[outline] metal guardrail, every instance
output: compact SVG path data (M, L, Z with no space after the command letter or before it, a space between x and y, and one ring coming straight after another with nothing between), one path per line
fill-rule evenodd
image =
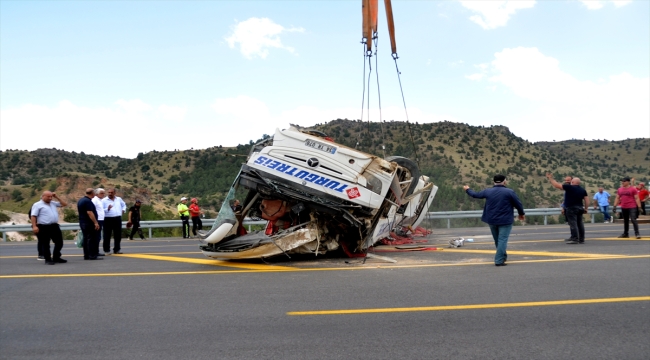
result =
M141 221L140 224L142 229L148 229L148 237L152 239L152 228L178 228L182 227L182 220L160 220L158 221ZM32 232L32 228L31 224L18 224L14 225L0 225L0 232L2 232L2 241L7 242L6 235L7 232ZM80 230L79 223L59 223L61 230L75 231ZM249 227L250 232L250 225L264 225L268 222L264 220L255 221L255 220L246 219L243 224ZM211 227L216 219L202 219L203 226ZM126 229L127 221L122 221L122 228Z
M472 210L470 211L458 211L436 212L429 212L425 218L426 219L447 219L447 228L450 228L450 219L471 218L479 218L483 215L483 210ZM556 216L561 214L561 208L537 208L533 209L524 209L526 216L544 216L544 225L548 225L548 216ZM595 214L601 214L600 210L596 210L589 207L588 212L591 218L591 223L595 223ZM609 212L614 213L621 210L620 206L615 209L613 207ZM518 215L515 209L513 212L513 217Z
M470 218L481 218L483 210L473 210L471 211L456 211L434 212L429 212L424 219L447 219L447 228L450 228L451 219ZM181 220L161 220L159 221L141 221L140 224L142 229L149 229L149 238L152 238L152 228L174 228L183 226ZM548 225L547 216L556 216L561 214L561 208L537 208L535 209L524 209L526 216L544 216L544 225ZM19 224L17 225L0 225L0 231L2 234L3 243L7 241L6 236L6 232L32 232L31 224ZM68 230L75 231L80 229L78 223L60 223L61 230ZM264 225L268 222L264 220L257 221L249 219L244 219L244 225L249 227L249 231L251 225ZM591 222L594 223L596 218L593 216L601 211L590 208L587 213L591 215ZM206 227L211 227L216 219L203 219L202 222ZM616 209L612 208L612 212L620 211L620 206ZM126 229L126 222L122 222L122 226ZM517 215L517 211L513 211L513 217Z

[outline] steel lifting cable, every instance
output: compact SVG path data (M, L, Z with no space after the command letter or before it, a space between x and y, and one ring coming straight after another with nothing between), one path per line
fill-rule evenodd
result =
M364 49L363 66L362 84L363 88L362 95L361 116L360 119L362 122L363 118L365 101L365 84L366 64L366 58L365 60L366 55L365 54L366 42L365 38L363 38L361 43L362 43Z
M382 120L383 122L381 102L380 89L378 70L378 58L377 54L378 44L378 36L375 34L374 38L375 42L375 69L378 94L379 119L380 130L382 137L382 143L381 145L382 149L383 157L386 158L385 149L385 135L383 131L383 127Z
M410 124L409 118L405 101L404 94L401 81L401 73L398 68L397 61L398 58L397 53L393 53L392 56L395 62L396 70L398 78L404 108L406 116L407 124L411 141L415 155L416 164L417 164L419 168L419 157L417 147L414 142L412 131Z
M366 56L368 60L368 91L367 114L367 130L368 136L370 139L371 134L370 133L370 85L372 70L372 64L371 60L372 56L372 51L368 51L366 55Z
M368 93L367 110L368 126L367 130L369 138L370 136L370 131L369 127L370 115L370 82L372 70L372 62L371 64L372 50L364 50L364 59L363 82L363 91L361 111L361 121L363 121L364 105L366 105L365 99L366 79L366 58L368 58L368 80L367 78L368 86ZM362 140L358 136L358 140L354 148L357 149ZM365 45L368 40L365 37L362 41L362 44L364 44L364 49L366 48Z

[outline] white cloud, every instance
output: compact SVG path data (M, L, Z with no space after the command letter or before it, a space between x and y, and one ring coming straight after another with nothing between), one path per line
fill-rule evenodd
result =
M216 113L220 115L232 116L238 118L258 119L261 121L269 120L270 116L268 107L262 101L246 96L239 96L235 98L216 99L212 106Z
M361 115L361 108L344 107L325 109L312 106L301 106L291 109L281 110L274 115L262 101L245 96L240 96L235 98L216 99L212 106L213 110L217 113L217 121L221 124L219 132L225 135L216 134L215 143L230 146L240 143L246 143L250 140L258 138L263 134L273 134L276 128L285 129L291 124L307 127L312 126L317 123L324 123L338 118L359 119ZM417 108L408 108L410 121L422 123L435 122L444 120L455 121L455 117L447 115L429 114ZM382 111L382 118L388 121L392 120L401 121L405 120L405 112L403 107L384 107ZM371 122L379 121L379 109L370 109L370 116L364 111L364 122L369 118Z
M486 74L478 73L474 73L476 74L467 75L464 77L470 80L477 81L481 80L485 75Z
M470 17L470 20L476 23L485 29L496 29L494 28L505 26L513 14L519 10L534 7L536 1L532 0L503 1L487 0L475 1L477 0L471 0L467 1L461 0L460 2L462 6L478 14Z
M286 50L293 54L296 51L291 47L283 45L279 35L289 32L304 32L304 28L286 28L278 24L267 18L253 18L237 23L232 29L232 33L225 38L230 48L234 48L238 45L242 54L247 58L251 59L257 56L265 60L269 53L269 48L277 48Z
M185 116L187 112L187 108L174 106L160 105L158 108L158 115L162 118L166 120L177 122L182 122L185 120Z
M614 124L627 124L633 128L648 129L650 114L650 78L637 78L627 73L611 75L604 81L582 81L561 70L559 60L542 54L537 48L519 48L507 49L495 54L495 59L491 62L489 71L494 74L489 81L507 89L517 96L531 101L531 110L512 124L510 129L517 135L533 141L563 138L603 138L603 129L606 128L607 138L616 139L631 137L628 126L604 126ZM639 132L638 137L647 136L647 133ZM504 116L511 116L504 110Z
M477 81L478 81L482 80L486 74L488 69L489 64L477 64L473 66L478 69L480 73L470 74L472 75L467 75L464 77L470 80Z
M121 108L128 112L142 112L151 110L151 106L138 99L128 101L126 100L121 99L115 102L115 104L119 105Z
M452 68L456 68L464 64L464 61L462 60L457 60L459 61L450 62L449 61L448 66Z
M583 4L590 10L596 10L600 9L604 7L606 3L610 2L614 4L615 7L621 7L627 5L633 1L631 0L608 0L610 1L604 0L578 0Z
M140 152L178 148L177 130L184 130L178 125L179 116L183 113L182 108L161 105L158 112L153 111L153 106L137 100L119 100L111 106L95 108L79 106L65 100L53 107L27 104L14 108L3 109L0 113L0 150L12 149L33 150L40 148L54 148L99 155L114 155L132 158Z

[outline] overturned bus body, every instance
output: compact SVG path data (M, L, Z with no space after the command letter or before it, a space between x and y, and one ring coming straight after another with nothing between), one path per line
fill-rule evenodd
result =
M438 189L421 173L416 163L404 157L389 157L384 159L336 143L321 132L291 128L284 130L276 130L275 135L254 145L231 188L210 231L200 233L200 248L207 257L222 259L239 259L264 258L282 254L320 254L340 250L351 256L364 253L368 248L394 231L403 234L416 227L423 219ZM266 230L248 233L243 225L244 218L267 220ZM241 207L231 208L237 190L247 192Z

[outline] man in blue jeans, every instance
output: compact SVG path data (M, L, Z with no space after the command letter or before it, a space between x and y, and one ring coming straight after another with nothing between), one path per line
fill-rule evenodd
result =
M519 220L524 221L525 217L523 206L517 195L513 190L506 187L507 180L504 175L498 174L493 177L494 187L482 190L478 193L472 190L466 184L463 188L469 196L479 199L486 199L484 209L481 220L489 225L496 247L495 266L506 266L507 254L506 250L508 240L514 221L513 208L517 209Z
M604 191L603 187L599 187L599 189L596 193L593 198L594 202L594 210L600 208L600 212L604 214L604 223L608 223L611 218L608 212L610 194L608 192Z

